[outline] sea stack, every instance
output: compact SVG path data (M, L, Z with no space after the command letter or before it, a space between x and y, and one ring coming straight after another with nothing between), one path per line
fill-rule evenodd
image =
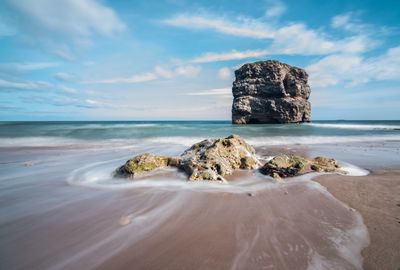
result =
M232 88L233 98L232 113L232 123L237 124L287 123L291 123L310 122L311 108L310 102L308 101L311 90L308 84L308 75L304 69L299 68L274 60L268 60L245 64L235 72L235 80Z

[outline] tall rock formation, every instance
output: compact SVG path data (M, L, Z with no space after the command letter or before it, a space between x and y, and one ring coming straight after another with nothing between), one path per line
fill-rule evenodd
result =
M236 80L233 83L232 91L234 98L232 108L232 123L238 124L277 123L291 123L310 122L311 106L308 100L311 90L308 84L308 75L303 69L295 67L273 60L244 64L242 67L235 71Z

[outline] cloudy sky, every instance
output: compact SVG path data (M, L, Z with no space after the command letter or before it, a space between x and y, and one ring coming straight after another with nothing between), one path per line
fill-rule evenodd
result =
M230 0L210 1L172 0L166 1L138 0L134 1L60 0L0 0L0 120L105 120L230 119L232 73L244 63L260 60L275 59L304 68L309 73L312 92L313 119L400 119L400 1L394 0L322 0L281 1L269 0Z

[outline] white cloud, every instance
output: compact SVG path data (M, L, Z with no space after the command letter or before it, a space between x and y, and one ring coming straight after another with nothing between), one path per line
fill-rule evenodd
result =
M215 53L217 52L209 52L192 59L192 63L201 63L223 61L246 59L263 57L269 55L325 55L335 53L361 53L370 49L375 44L365 36L357 36L333 41L325 38L324 35L309 29L304 24L292 24L292 25L280 28L276 32L271 45L266 49L238 51L234 50L229 52Z
M190 14L181 14L176 16L169 19L162 21L166 24L174 26L179 27L194 29L208 29L227 34L244 37L248 37L260 39L271 38L273 35L273 31L264 24L256 20L244 17L237 17L236 21L232 21L216 16L210 15L202 16Z
M331 22L331 26L334 28L340 28L344 27L346 28L351 18L350 13L346 13L344 14L340 14L333 17Z
M57 94L63 93L70 94L74 94L78 93L78 90L74 88L63 85L57 85L44 81L39 81L17 80L10 80L0 79L0 90L33 90L38 91L43 90L47 90L46 93L49 91L55 90L56 95Z
M193 59L192 60L193 63L201 63L214 62L221 61L236 60L250 58L255 58L265 56L269 54L269 51L265 50L254 50L238 51L234 50L230 52L219 53L209 52L211 53L206 53L200 56Z
M54 76L57 80L62 81L70 81L74 79L75 77L74 75L69 73L63 72L59 72L54 75Z
M306 69L309 74L310 72L310 82L313 87L325 87L338 84L341 80L343 76L340 76L340 74L349 74L350 71L356 67L359 67L362 61L362 57L355 55L330 55L313 64L309 65Z
M24 20L23 25L31 23L37 31L44 32L51 32L59 34L65 34L71 36L90 36L94 34L109 36L116 32L122 31L126 27L113 10L99 1L93 0L60 0L56 1L50 0L38 0L16 1L8 0L9 5L19 14L22 15L20 19Z
M59 88L59 89L66 93L70 94L74 94L78 92L77 89L61 85L57 87Z
M194 96L223 96L228 97L226 96L232 97L231 89L229 88L218 88L214 89L202 90L195 92L187 93L187 95Z
M302 23L292 23L282 26L278 26L261 20L242 17L237 17L230 19L210 14L200 15L181 14L164 21L167 24L179 27L191 29L200 29L211 30L230 35L270 40L270 45L263 49L254 50L222 52L209 52L193 59L192 62L199 63L262 57L266 55L323 55L337 53L362 53L375 47L378 43L371 40L367 34L357 34L342 38L335 39L320 30L311 29ZM340 25L346 22L346 18L337 18L335 25ZM355 28L355 24L351 27Z
M52 85L51 84L41 81L11 81L0 79L0 89L7 90L11 89L24 90L39 90L48 88Z
M279 0L275 0L273 1L269 1L267 2L268 6L265 14L266 14L267 17L278 17L282 15L286 10L286 6L280 1Z
M45 45L49 50L52 53L66 60L67 60L71 61L75 59L75 56L73 51L68 45L64 44L60 44L52 42L47 41L43 41Z
M350 53L359 53L367 50L370 41L365 36L357 36L336 40L327 39L324 34L308 28L303 24L293 24L278 29L272 44L270 47L271 53L275 54L298 55L321 55L339 52Z
M159 65L158 64L155 68L155 73L160 76L164 78L171 78L175 76L173 75L175 75L173 70L163 67Z
M175 69L175 73L178 75L186 77L193 77L197 75L201 71L201 67L197 66L189 65L185 65L187 66L179 66Z
M388 49L386 53L380 56L376 57L371 57L365 60L364 72L373 80L395 80L400 81L400 46Z
M353 12L347 12L349 13L345 13L334 16L331 21L331 27L337 29L343 29L350 32L361 33L368 31L372 26L365 24L361 23L357 18L357 14Z
M338 54L326 56L317 62L306 67L306 69L310 74L310 82L313 87L324 87L333 86L344 82L348 88L373 81L391 80L400 81L400 46L398 47L390 48L387 52L379 56L366 58L355 54Z
M59 65L59 63L53 62L25 62L19 63L13 62L15 63L1 63L0 66L0 70L4 71L13 72L25 72L37 70L46 69L55 67Z
M180 65L174 68L169 68L158 65L155 68L154 73L159 76L163 78L169 79L177 76L192 77L196 76L201 70L201 66L185 65Z
M157 79L157 76L153 73L145 73L141 74L137 74L127 77L123 77L115 78L100 80L84 82L85 83L96 83L107 84L126 83L136 83L150 81Z
M30 0L22 1L6 0L6 6L13 15L14 24L23 40L33 46L40 46L47 50L64 58L69 60L74 58L75 51L79 48L86 47L91 44L91 38L96 35L105 37L109 37L126 29L126 25L120 19L113 9L105 5L103 1L93 0Z
M230 69L226 67L222 68L218 70L218 74L219 78L224 79L222 80L226 80L231 79L232 75L232 73L231 69Z
M172 68L163 67L163 66L158 65L154 68L154 72L149 72L141 74L137 74L127 77L123 77L107 79L101 80L87 81L83 83L101 83L106 84L129 83L137 83L156 80L160 78L169 79L179 76L186 77L193 77L197 75L201 71L201 67L197 66L189 65L183 65Z
M98 104L100 103L96 100L90 99L86 99L85 102L92 105Z

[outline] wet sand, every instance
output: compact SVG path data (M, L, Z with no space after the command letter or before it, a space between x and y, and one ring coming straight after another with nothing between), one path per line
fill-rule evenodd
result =
M330 193L338 199L360 212L368 229L370 237L370 245L361 252L364 258L364 269L368 270L383 269L400 269L400 169L377 170L372 172L370 175L362 177L351 177L332 175L319 176L315 180L327 188Z
M353 235L352 228L359 229L358 224L354 227L351 211L344 207L339 207L322 193L317 193L303 186L292 185L284 189L257 192L250 196L246 194L218 193L210 194L187 192L180 195L185 203L154 231L137 243L132 244L102 264L96 269L125 269L129 268L142 269L317 269L321 266L331 268L339 265L341 269L359 269L356 249L347 248L347 241L364 245L364 238ZM345 250L342 254L334 244L340 245ZM319 206L312 206L317 201Z
M320 155L329 155L340 160L345 160L371 171L369 175L360 177L333 175L324 175L312 179L325 187L334 197L355 209L361 214L370 236L370 245L361 252L364 258L363 268L367 270L384 269L400 270L400 153L399 142L389 142L381 142L316 145L310 148L306 146L270 147L259 150L265 155L273 155L277 153L298 154L313 157Z
M168 177L157 182L147 182L134 188L116 183L109 185L102 182L120 164L135 151L142 152L154 149L159 153L171 154L171 146L167 145L163 148L158 145L137 149L46 149L0 149L0 164L2 172L0 176L0 269L361 269L364 262L365 269L394 269L398 268L399 210L398 169L388 169L377 171L369 176L355 177L322 175L316 182L305 179L290 180L279 184L274 183L269 179L254 173L239 175L244 184L235 179L233 188L218 188L206 185L188 186L183 176L176 172L168 172L163 175ZM325 148L287 148L312 156ZM335 148L339 158L349 156ZM368 167L362 160L354 163ZM172 154L179 153L183 149L174 149ZM263 156L270 153L259 151ZM328 188L328 193L319 183Z

